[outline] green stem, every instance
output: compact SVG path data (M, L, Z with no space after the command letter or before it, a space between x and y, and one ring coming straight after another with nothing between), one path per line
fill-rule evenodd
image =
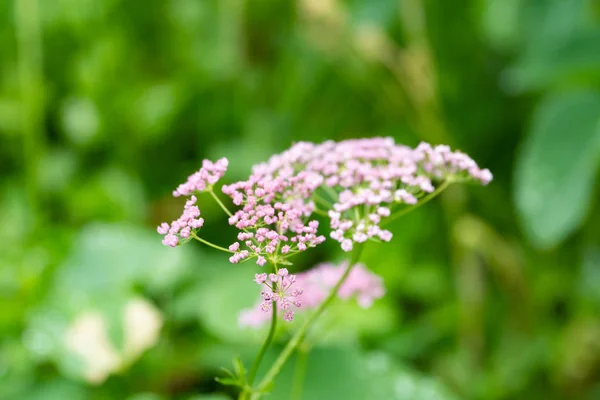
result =
M328 213L324 211L318 209L314 209L313 212L319 215L323 216L328 217Z
M356 244L350 261L342 276L332 289L327 297L294 335L279 356L275 361L258 386L257 391L252 395L251 400L258 400L267 387L271 384L293 352L299 346L308 330L312 324L325 310L332 302L335 298L340 287L344 283L353 267L358 261L363 250L364 244Z
M251 387L257 374L261 362L265 354L273 339L276 330L277 320L277 304L273 301L272 308L272 313L271 324L269 332L261 348L254 361L248 376L248 383Z
M36 216L40 214L39 196L37 192L38 175L38 167L44 148L44 102L42 38L37 0L16 0L14 4L16 36L17 40L17 67L20 96L22 107L19 117L21 130L23 137L23 162L25 177L25 182L29 204L33 210L30 215Z
M249 400L250 392L245 389L241 389L243 390L239 393L238 400Z
M232 214L229 210L223 203L219 198L214 192L212 189L208 190L208 191L213 198L227 215L231 218Z
M208 241L198 236L193 233L192 236L195 239L203 243L204 244L216 249L222 251L229 253L236 253L226 248L219 246Z
M293 381L290 400L299 400L301 399L304 380L306 372L308 356L308 349L305 348L305 346L300 346L298 349Z
M333 205L321 197L315 192L313 194L313 200L325 207L325 209L331 209Z
M322 188L328 193L331 198L332 203L333 202L336 202L338 199L338 194L335 190L330 187L326 185L323 185Z
M430 201L446 189L451 184L451 180L446 180L439 185L434 192L430 193L422 198L418 203L411 206L405 208L393 214L388 218L385 219L379 226L383 226L388 224L398 218L422 206Z

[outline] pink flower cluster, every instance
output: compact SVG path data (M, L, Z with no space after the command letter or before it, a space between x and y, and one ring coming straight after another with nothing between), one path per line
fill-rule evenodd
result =
M299 296L304 292L301 288L290 289L296 283L297 279L296 275L289 274L288 269L282 268L275 273L268 274L264 273L255 275L255 282L267 289L262 290L261 294L263 301L259 306L262 312L266 313L270 313L274 302L279 309L284 311L284 320L288 321L292 321L294 317L294 312L290 309L292 304L296 307L302 306Z
M227 170L229 162L227 158L222 158L214 163L209 160L203 160L201 169L188 177L186 182L178 186L176 190L172 192L174 197L184 196L188 196L196 192L201 192L211 188L224 175Z
M287 179L279 178L271 180L260 180L256 182L251 179L223 187L223 192L231 197L235 205L242 207L229 218L229 223L241 231L236 238L240 241L230 245L230 250L237 252L229 258L232 263L237 263L251 255L248 250L240 250L241 243L257 257L257 264L261 266L267 262L266 257L282 262L284 258L316 246L325 241L325 237L316 233L320 222L316 220L307 220L314 210L314 202L302 197L297 197L292 192L301 188L297 179Z
M276 274L256 274L256 282L267 286L269 290L264 290L261 294L263 301L252 308L244 310L240 313L239 321L240 325L257 328L261 326L270 319L271 304L275 301L279 301L278 305L280 309L285 310L284 319L288 321L292 321L294 314L289 308L290 303L294 305L300 310L308 310L317 308L325 299L331 290L337 283L347 267L347 263L336 265L329 263L322 263L310 270L296 275L288 275L287 269L283 274L288 277L288 285L271 284L272 279L278 279ZM345 300L356 296L359 305L364 308L370 307L375 300L381 298L385 293L382 278L367 270L363 264L355 264L348 277L338 291L338 297ZM289 291L293 283L296 289ZM289 277L294 277L293 282ZM271 289L275 285L276 290ZM285 270L280 269L279 273Z
M320 211L328 212L331 228L330 236L341 244L343 251L351 251L355 243L361 243L370 239L388 241L392 238L391 232L382 228L380 222L392 214L392 208L399 204L414 205L423 197L435 191L436 185L443 181L471 181L487 184L493 179L489 170L479 168L475 162L464 153L453 151L447 146L432 146L423 142L415 149L402 145L396 145L391 137L348 140L339 142L329 141L319 144L300 142L280 154L272 156L268 162L254 166L250 179L223 187L223 192L231 197L235 205L243 207L230 218L229 223L243 231L235 248L247 247L230 258L233 263L255 254L259 265L264 264L265 257L277 258L277 248L284 254L292 254L320 244L325 238L316 234L316 221L309 219L316 210L324 205ZM257 237L251 237L252 231L263 230Z
M328 235L339 243L343 251L351 251L356 244L371 240L389 242L393 234L382 227L386 218L393 217L395 209L403 210L430 196L442 183L467 182L487 184L493 179L489 170L480 168L470 157L459 151L453 151L447 146L422 143L415 148L395 144L393 138L354 139L337 142L329 141L319 144L300 142L280 154L273 155L268 161L254 166L248 179L223 186L222 190L238 209L232 214L217 200L230 216L228 223L238 229L237 240L229 246L230 262L236 264L255 258L258 265L262 267L268 262L282 265L289 264L288 257L323 243L327 238L318 232L319 223L314 214L328 216L331 230ZM300 308L313 308L319 305L342 275L345 267L323 264L310 271L297 275L288 274L287 269L280 269L269 275L265 273L256 275L256 282L266 288L261 293L263 301L257 309L243 312L241 322L247 325L260 325L274 305L284 311L284 319L290 321L295 317L290 305ZM227 170L228 160L223 158L215 162L204 160L201 169L193 174L173 192L173 196L190 196L180 217L170 224L162 223L157 230L164 235L163 244L173 247L193 235L204 224L194 193L210 191ZM356 295L360 305L368 306L373 300L382 296L384 291L380 278L357 265L339 291L339 296L345 298Z
M192 196L186 203L182 215L170 224L164 222L156 228L159 234L165 235L162 243L167 246L174 247L178 245L180 238L185 239L189 238L193 229L198 229L202 227L204 223L204 219L200 217L200 211L196 204L197 200L196 196Z
M182 215L170 224L163 222L157 228L157 232L164 236L162 243L167 246L175 247L180 243L180 239L188 239L194 231L202 227L204 223L204 219L200 217L200 211L197 205L197 197L192 193L197 193L211 189L224 174L228 166L228 161L225 157L214 163L208 160L203 160L202 168L190 176L185 183L180 185L173 193L174 198L175 197L192 195L186 202Z

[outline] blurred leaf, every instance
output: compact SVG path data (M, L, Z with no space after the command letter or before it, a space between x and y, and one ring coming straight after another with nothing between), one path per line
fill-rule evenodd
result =
M248 331L240 327L238 323L238 318L240 311L253 305L259 298L260 288L253 283L254 271L243 266L229 264L225 255L223 261L213 264L208 268L217 268L218 273L212 276L206 276L201 285L196 288L196 300L197 314L202 322L211 333L223 340L231 342L243 342L248 341Z
M82 186L77 187L72 195L67 198L69 202L69 212L77 222L86 222L92 220L102 220L117 221L121 220L140 221L144 215L145 197L144 189L138 177L117 166L110 166L97 171L92 177L86 176Z
M331 305L327 311L314 326L312 334L310 336L310 342L315 343L353 343L360 337L381 337L397 328L397 312L389 300L389 298L385 298L376 300L372 307L365 309L360 307L354 299L346 301L337 300ZM293 324L299 327L304 317L310 315L310 313L297 313L298 322Z
M41 159L38 166L38 177L40 189L45 192L58 195L61 194L66 195L70 183L75 175L78 165L78 161L75 153L64 149L55 149L47 151Z
M127 400L161 400L165 398L163 397L153 393L141 393L128 397Z
M518 88L525 89L536 89L548 86L557 86L562 83L580 82L591 78L596 81L600 81L600 75L598 71L600 67L600 29L580 32L568 38L563 38L558 42L554 42L552 48L546 53L528 55L521 59L510 73L509 77Z
M581 297L593 304L600 310L600 247L592 245L588 245L585 249L583 256L583 260L580 273L580 289Z
M21 112L19 103L11 99L7 98L0 97L0 135L7 134L13 134L18 131L20 125L19 120L20 112Z
M551 346L547 337L541 335L534 340L530 340L524 336L516 334L513 332L505 332L492 355L492 373L490 379L486 384L488 392L495 393L501 393L505 396L517 396L527 385L533 377L541 368L549 356L548 350Z
M351 348L317 348L309 353L303 389L301 398L306 400L319 399L333 399L356 400L375 399L430 400L450 400L456 398L449 391L433 378L426 378L394 363L388 356L382 353L363 355L355 349ZM282 373L276 381L274 390L271 396L277 399L288 399L292 383L292 375L295 362L292 360L286 364Z
M35 365L32 361L30 354L20 340L6 337L0 343L0 399L21 399L25 393L29 393L35 381L36 376Z
M101 125L100 117L95 103L90 98L69 98L63 103L62 110L62 118L63 128L70 142L78 146L86 147L92 144L98 138Z
M518 44L519 36L519 18L523 0L485 0L485 9L483 15L484 28L492 45L502 50L507 50Z
M572 92L549 96L540 105L536 111L527 137L517 162L515 175L515 202L520 215L525 232L533 243L540 248L547 248L557 244L580 226L589 210L597 164L600 154L600 94L592 92Z
M85 226L74 242L72 251L56 276L54 290L63 295L78 293L88 296L98 296L105 297L109 292L130 291L137 284L144 283L151 291L162 292L169 289L188 274L193 250L188 246L171 249L160 244L160 236L154 232L128 224L97 224Z
M144 140L153 139L166 133L174 116L180 105L185 99L179 88L169 82L164 83L146 84L143 88L132 93L132 95L126 98L126 103L132 105L132 109L128 109L126 117L130 118L130 125L134 127L143 136Z
M41 359L48 358L57 362L64 373L70 376L78 376L82 370L80 363L65 347L65 333L69 325L84 312L94 311L102 313L112 345L120 351L123 337L123 318L125 307L132 298L137 286L141 285L151 292L157 294L168 292L187 275L189 263L189 248L170 249L160 244L160 236L147 230L127 225L119 225L96 224L85 227L74 242L72 251L60 267L55 275L48 294L40 305L30 313L25 337L32 353Z
M197 395L187 398L187 400L229 400L232 398L225 395L217 394L209 394L205 395Z
M63 400L67 399L72 400L86 400L88 397L84 388L72 382L60 379L55 380L36 387L23 399L26 400Z

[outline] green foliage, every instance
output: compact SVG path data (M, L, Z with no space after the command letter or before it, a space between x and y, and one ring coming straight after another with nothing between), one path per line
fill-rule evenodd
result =
M496 175L487 188L453 187L438 200L393 224L394 240L390 245L369 244L364 253L364 264L384 278L388 295L367 311L350 302L337 302L306 338L310 352L301 398L388 399L594 399L599 397L600 345L600 214L597 182L600 153L600 8L594 0L467 0L459 6L449 0L297 0L293 1L193 0L12 0L0 2L0 336L0 400L111 399L146 400L221 400L234 396L237 389L218 385L214 379L237 353L248 366L266 331L239 328L236 313L258 301L254 264L230 265L225 256L192 244L175 250L163 247L153 227L178 215L183 201L169 197L172 190L206 158L230 157L229 182L246 177L252 165L298 141L387 135L412 146L423 140L459 147ZM87 361L68 346L68 333L84 315L121 359L107 376L94 383L86 379ZM140 351L128 352L127 313L133 302L161 320L159 335ZM208 239L227 247L235 234L210 198L199 198ZM296 259L295 270L304 270L321 261L342 259L337 247L327 244ZM292 388L293 359L276 383L271 399L287 399ZM278 326L277 349L303 320L299 315L296 322ZM134 326L148 326L148 321L134 319Z
M425 377L407 368L397 364L387 355L380 353L364 354L353 346L341 348L318 348L311 351L307 361L305 382L300 399L340 398L348 400L379 399L398 398L412 400L434 399L439 400L452 400L456 398L435 379ZM288 399L293 385L294 363L298 361L293 359L290 364L282 373L274 390L271 395L275 398Z
M590 92L560 93L544 100L539 106L533 118L529 140L524 146L517 168L515 200L523 219L523 226L535 244L541 247L549 247L561 242L569 234L579 227L588 213L592 200L596 170L600 156L600 93Z

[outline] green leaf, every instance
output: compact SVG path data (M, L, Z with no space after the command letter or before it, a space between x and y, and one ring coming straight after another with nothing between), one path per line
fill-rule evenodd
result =
M23 400L61 400L65 399L82 400L87 398L86 393L84 388L72 382L59 378L38 386L29 393Z
M553 47L545 52L525 55L510 73L509 77L514 81L519 89L537 89L562 83L578 82L585 78L589 77L597 81L600 76L598 72L600 65L600 29L579 32L571 37L563 38L557 42L551 42Z
M238 321L240 311L253 306L260 298L258 287L251 283L255 272L251 269L240 268L227 263L226 258L219 262L215 262L212 268L216 270L215 274L208 273L203 282L194 289L198 316L207 330L223 340L233 343L246 342L252 337L247 328L240 327ZM223 301L217 299L227 299Z
M218 378L218 377L214 379L219 383L226 386L240 386L240 382L236 379L230 378Z
M420 400L424 399L449 400L456 398L443 385L433 378L425 377L400 365L394 363L390 357L383 353L361 354L355 347L345 348L316 348L309 354L301 399L305 400L318 399L340 399L349 400L382 399ZM289 398L292 385L292 378L295 360L290 360L277 380L271 397L275 399L284 399Z
M192 248L171 249L161 245L159 236L152 232L126 224L92 224L85 227L74 241L70 253L55 273L43 301L27 316L28 335L34 343L46 343L31 349L37 357L54 361L64 374L72 378L79 377L84 369L79 358L66 348L64 336L74 321L86 312L99 312L106 327L110 342L119 352L123 350L124 326L123 318L126 305L135 297L136 289L141 286L149 292L158 294L168 292L191 272L189 255Z
M516 165L515 178L515 201L525 232L533 244L540 248L549 248L559 243L582 224L588 212L593 191L594 176L600 153L600 93L579 91L554 95L544 99L535 112L531 126Z
M246 370L241 359L237 356L236 356L233 361L234 368L236 375L239 379L241 383L245 383L246 381Z

